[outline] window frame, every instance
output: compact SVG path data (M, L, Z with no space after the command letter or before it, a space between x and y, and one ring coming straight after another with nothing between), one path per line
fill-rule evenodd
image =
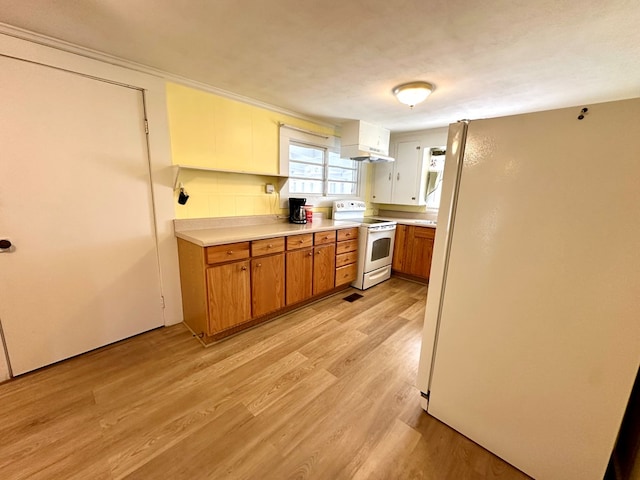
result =
M340 148L339 138L329 135L317 134L281 124L280 129L280 175L287 178L280 194L282 208L288 208L288 197L302 197L307 198L307 203L319 207L325 207L332 206L334 201L341 198L350 199L361 199L363 176L363 170L360 162L354 162L355 168L350 170L355 171L356 178L355 182L343 182L355 184L355 194L329 194L329 182L342 182L338 180L329 180L329 167L349 169L344 167L329 165L329 152L337 153L339 156ZM322 167L323 174L322 183L322 194L291 193L289 189L289 178L295 178L304 180L306 177L289 177L290 149L291 144L317 149L324 151ZM308 178L308 180L319 181L316 179ZM301 160L301 164L306 163Z

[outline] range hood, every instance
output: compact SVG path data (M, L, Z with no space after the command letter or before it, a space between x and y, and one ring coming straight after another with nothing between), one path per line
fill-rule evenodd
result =
M380 153L373 152L367 149L361 149L359 145L351 145L353 146L341 147L341 158L349 158L356 161L362 161L374 163L381 162L391 162L395 161L395 159L386 155L383 155Z
M375 163L380 162L392 162L395 158L388 156L390 131L382 127L362 121L351 121L342 124L341 153L341 157L358 161L362 161Z

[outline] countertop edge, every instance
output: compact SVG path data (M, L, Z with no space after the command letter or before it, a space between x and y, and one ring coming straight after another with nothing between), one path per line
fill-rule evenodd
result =
M437 228L437 224L429 223L425 223L425 221L420 219L402 218L391 217L385 216L375 216L371 218L383 220L393 221L398 224L412 226L418 226L428 228L433 228L433 229Z
M359 227L361 222L325 220L324 221L298 225L296 224L280 223L265 225L257 225L233 227L224 227L175 232L175 236L189 242L202 247L206 247L231 243L258 240L281 236L288 236L320 232L344 228Z

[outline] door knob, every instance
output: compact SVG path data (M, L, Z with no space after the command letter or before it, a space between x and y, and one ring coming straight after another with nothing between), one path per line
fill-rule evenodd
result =
M12 244L10 240L6 239L1 239L0 242L0 249L3 250L11 248Z

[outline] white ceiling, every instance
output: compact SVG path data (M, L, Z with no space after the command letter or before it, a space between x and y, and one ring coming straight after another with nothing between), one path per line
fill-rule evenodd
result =
M336 123L349 119L367 120L397 132L442 126L463 118L476 119L640 96L640 3L636 0L313 0L0 0L0 22L126 59L283 108ZM426 102L411 109L397 102L390 92L395 85L415 80L426 80L436 85L436 90Z

